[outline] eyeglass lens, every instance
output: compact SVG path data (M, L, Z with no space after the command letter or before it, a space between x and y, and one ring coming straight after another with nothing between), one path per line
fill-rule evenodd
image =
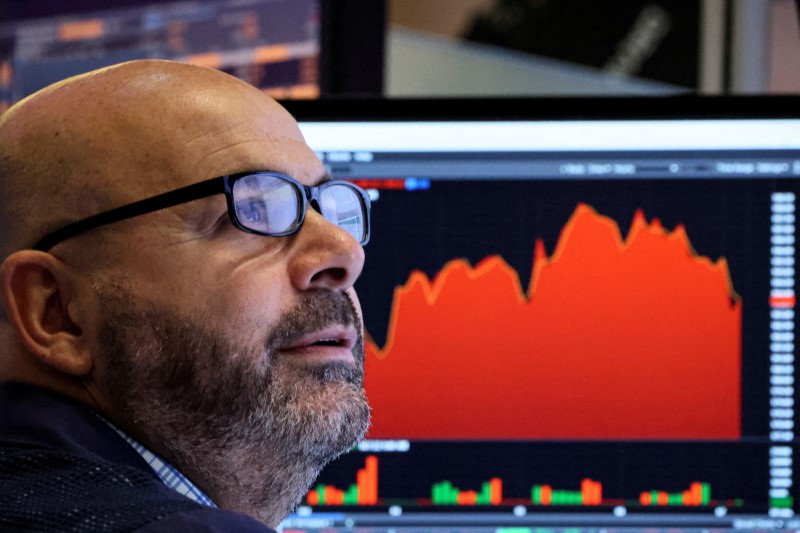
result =
M253 174L237 180L233 185L232 193L235 212L239 223L246 228L258 233L268 235L284 235L295 231L303 217L303 190L297 184L277 176L266 174ZM366 218L365 207L357 190L345 182L328 182L319 187L319 201L321 214L329 221L348 232L361 243L366 237Z
M331 183L323 185L320 191L319 200L321 213L327 220L346 231L361 243L364 239L366 230L363 201L357 191L344 183Z
M234 183L232 193L235 212L239 223L245 227L255 232L267 235L276 235L291 232L296 226L301 218L302 194L293 184L274 176L254 174L240 179Z

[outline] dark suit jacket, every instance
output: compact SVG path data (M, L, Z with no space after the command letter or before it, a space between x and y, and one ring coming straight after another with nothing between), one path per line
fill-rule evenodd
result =
M69 399L43 389L20 383L0 383L0 531L54 531L93 532L97 531L150 533L167 532L226 532L265 533L274 531L253 519L237 513L210 508L194 502L166 486L138 453L110 427L89 409Z

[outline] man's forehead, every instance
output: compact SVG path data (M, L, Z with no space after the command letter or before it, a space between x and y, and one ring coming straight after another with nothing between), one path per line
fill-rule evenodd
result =
M198 89L199 96L183 100L171 119L159 124L163 134L169 137L174 134L169 155L180 169L179 174L190 178L205 178L251 170L274 170L284 172L304 181L319 174L321 166L313 152L308 148L294 119L275 101L253 88L240 86L238 80L233 84L223 84L211 88L203 87Z
M177 157L182 161L178 162L174 176L181 182L188 183L219 176L259 170L279 172L291 176L301 182L310 185L324 177L326 170L316 155L301 138L282 135L280 131L261 131L257 130L232 135L206 136L201 144L183 148Z
M143 95L125 94L130 100L123 113L128 113L129 130L112 132L108 139L112 144L107 150L120 153L121 160L133 163L133 179L150 191L173 184L180 185L216 176L251 170L278 170L294 176L303 181L318 174L320 165L316 157L305 144L296 122L279 104L253 87L221 73L210 75L204 71L198 73L192 69L173 79L158 77L151 82L159 88L154 100L147 98L143 106L135 107ZM151 96L152 87L139 83L144 96ZM149 175L159 183L147 183ZM146 169L142 175L135 172L141 168Z

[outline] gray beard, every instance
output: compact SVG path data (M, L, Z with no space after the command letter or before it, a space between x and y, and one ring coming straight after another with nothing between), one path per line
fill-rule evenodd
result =
M310 292L299 304L283 313L262 342L255 345L237 344L232 338L254 338L251 331L237 331L236 325L225 325L225 334L200 317L187 318L139 299L120 287L96 286L101 302L101 316L107 317L100 330L100 341L105 351L105 378L100 385L114 412L106 413L132 435L171 463L209 495L218 506L251 515L274 528L300 501L325 464L351 448L365 434L371 414L363 390L364 349L361 333L354 351L356 365L343 362L309 363L282 356L275 348L331 324L355 325L358 332L362 331L353 304L344 293L321 290Z

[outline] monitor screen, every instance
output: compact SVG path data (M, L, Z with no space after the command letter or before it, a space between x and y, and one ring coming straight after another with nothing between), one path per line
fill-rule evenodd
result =
M152 0L145 2L116 0L112 2L90 1L75 5L35 2L26 8L12 4L12 14L20 20L5 20L0 26L0 112L23 97L64 78L123 61L150 58L173 59L216 68L234 75L279 98L314 98L320 93L319 69L321 32L320 0L227 0L201 1Z
M795 215L800 174L800 114L797 99L639 99L289 103L308 142L338 178L350 179L368 189L373 201L372 239L366 247L366 267L356 286L365 313L365 388L374 413L370 431L357 447L326 467L295 513L284 524L285 530L309 528L415 531L447 530L528 531L574 527L635 528L796 528L795 437Z

